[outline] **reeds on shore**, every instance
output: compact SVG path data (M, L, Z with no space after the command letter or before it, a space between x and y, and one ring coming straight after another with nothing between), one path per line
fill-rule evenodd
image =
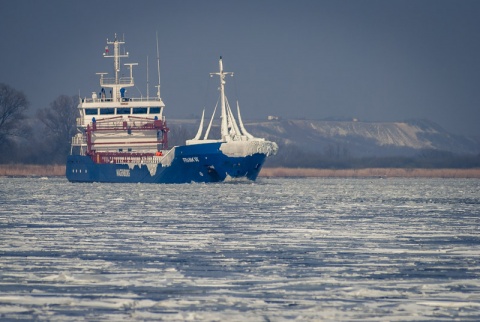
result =
M462 169L431 169L409 168L375 168L353 169L326 169L304 168L291 168L277 167L275 168L263 168L260 173L260 177L339 177L343 178L352 177L400 177L423 178L480 178L480 168ZM0 166L0 176L16 176L20 177L51 176L65 176L65 165L36 165L14 164L4 164Z
M260 174L263 177L397 177L426 178L480 178L480 168L464 169L432 169L410 168L373 168L351 169L326 169L304 168L285 168L280 167L276 168L263 168Z
M49 176L65 176L65 165L36 165L14 164L2 164L0 167L0 176L18 176L22 177Z

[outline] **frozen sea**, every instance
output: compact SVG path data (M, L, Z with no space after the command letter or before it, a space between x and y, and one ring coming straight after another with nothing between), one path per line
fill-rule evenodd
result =
M480 179L363 179L307 178L302 179L260 178L256 183L159 185L145 184L73 184L62 178L2 178L0 184L0 320L73 321L401 321L480 321Z

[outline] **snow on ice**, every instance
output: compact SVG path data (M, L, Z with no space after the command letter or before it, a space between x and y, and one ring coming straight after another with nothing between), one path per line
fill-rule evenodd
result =
M0 320L50 320L63 321L80 320L99 321L138 320L203 321L219 320L240 321L290 320L309 321L367 320L371 321L476 320L480 318L480 211L479 180L453 179L261 179L257 183L160 185L146 184L73 184L59 178L0 178Z

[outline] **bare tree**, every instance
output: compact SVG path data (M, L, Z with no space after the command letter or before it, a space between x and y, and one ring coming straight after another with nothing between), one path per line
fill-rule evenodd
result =
M71 138L76 132L76 119L79 115L77 106L78 96L69 97L65 95L61 95L51 103L49 108L40 109L37 113L37 117L45 127L45 140L49 143L45 145L45 149L51 154L51 161L56 162L64 162L70 147Z
M22 137L25 133L25 126L22 122L26 117L24 113L30 105L24 93L16 90L5 84L0 83L0 147L5 145L8 139L14 137Z

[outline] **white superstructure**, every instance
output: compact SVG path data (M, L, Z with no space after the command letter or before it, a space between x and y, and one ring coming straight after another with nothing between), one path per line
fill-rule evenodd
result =
M133 68L138 63L128 63L124 64L129 70L128 76L121 76L121 58L128 58L128 52L121 54L121 46L126 42L118 40L116 35L114 41L108 41L103 56L107 58L113 58L114 64L114 77L108 77L108 73L97 73L100 77L100 87L98 92L93 92L90 98L81 98L78 107L81 116L77 119L77 125L79 132L72 140L72 149L79 149L78 154L119 153L126 153L154 154L167 148L167 140L166 133L168 132L163 115L164 104L160 96L159 89L156 97L130 97L127 89L134 86ZM113 54L109 51L112 46Z

